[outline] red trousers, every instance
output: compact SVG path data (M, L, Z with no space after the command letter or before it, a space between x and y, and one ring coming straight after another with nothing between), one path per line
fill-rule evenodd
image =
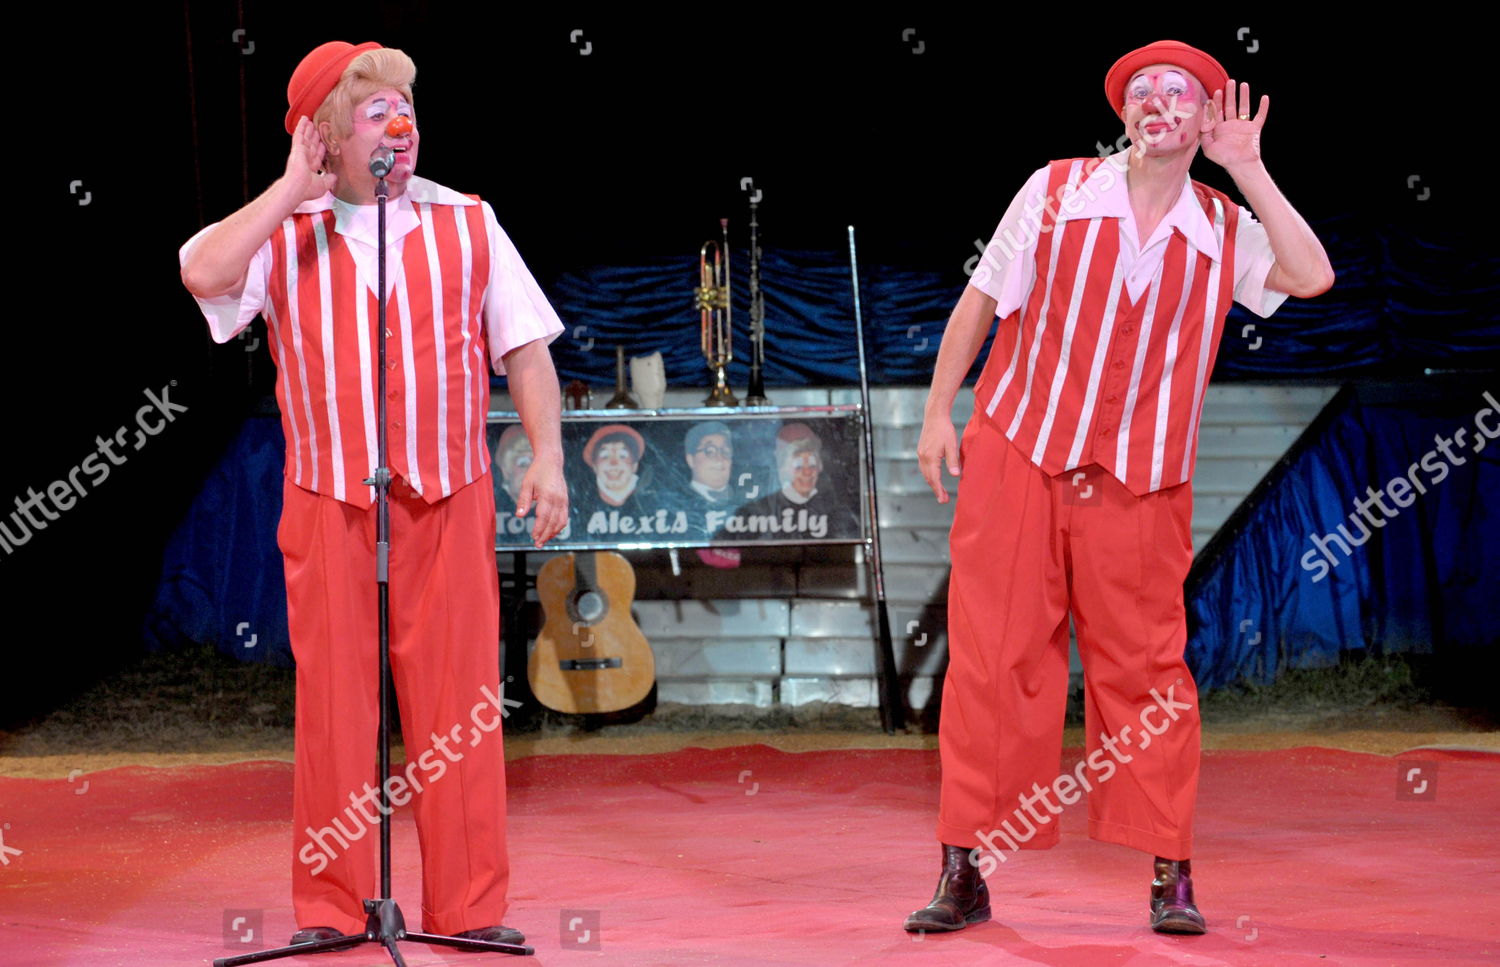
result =
M422 929L449 934L502 923L507 906L506 793L500 721L503 700L499 678L499 588L494 556L495 513L491 477L487 474L450 497L429 506L398 478L391 493L390 652L407 760L385 784L395 806L412 801L422 850ZM363 899L378 896L378 803L376 791L378 648L375 548L376 513L301 489L287 481L278 539L284 557L291 641L296 663L293 900L298 927L330 926L348 933L364 930Z
M951 539L952 569L949 593L949 666L943 692L940 732L942 779L938 837L945 844L1003 852L1055 845L1061 811L1087 793L1090 836L1172 859L1189 859L1199 765L1200 737L1196 690L1183 658L1186 636L1183 583L1192 558L1190 482L1138 497L1095 464L1052 477L1035 466L994 427L977 415L961 441L962 473ZM1076 768L1063 772L1060 763L1067 687L1070 610L1075 623L1086 684L1086 755Z

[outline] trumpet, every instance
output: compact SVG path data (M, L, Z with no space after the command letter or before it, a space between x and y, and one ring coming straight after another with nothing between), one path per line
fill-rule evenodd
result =
M703 404L707 406L738 406L739 402L727 384L725 368L733 359L732 345L731 290L727 227L728 219L721 219L722 243L710 239L700 247L700 265L699 284L695 294L695 305L700 313L700 345L708 367L714 374L714 384ZM710 261L710 248L714 252Z

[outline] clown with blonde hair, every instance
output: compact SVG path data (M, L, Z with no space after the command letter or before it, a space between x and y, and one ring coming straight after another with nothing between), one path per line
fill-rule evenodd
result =
M509 880L498 648L499 592L493 553L496 518L486 427L491 372L505 376L533 456L518 485L516 515L536 514L532 533L539 548L567 522L558 385L548 345L564 328L487 203L415 175L421 138L413 98L415 63L401 50L335 41L316 47L294 70L287 89L290 148L283 174L257 199L191 238L179 252L183 282L199 303L216 342L227 342L264 314L287 450L279 542L284 557L291 645L297 664L292 891L297 945L364 933L364 899L376 896L377 792L367 784L377 724L377 605L374 488L365 483L377 464L378 339L385 340L389 421L391 661L408 763L385 783L391 804L413 803L422 851L422 930L477 940L522 943L520 932L504 926ZM377 213L371 155L390 151L386 243L388 314L385 332L378 332Z

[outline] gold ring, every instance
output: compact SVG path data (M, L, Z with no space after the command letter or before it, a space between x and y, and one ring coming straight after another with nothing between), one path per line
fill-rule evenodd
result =
M1240 114L1238 116L1239 120L1246 121L1250 120L1250 114Z

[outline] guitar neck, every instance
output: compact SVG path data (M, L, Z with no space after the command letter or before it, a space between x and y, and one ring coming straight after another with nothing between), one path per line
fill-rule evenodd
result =
M597 573L597 552L592 552L575 554L575 585L579 594L590 592L599 592Z

